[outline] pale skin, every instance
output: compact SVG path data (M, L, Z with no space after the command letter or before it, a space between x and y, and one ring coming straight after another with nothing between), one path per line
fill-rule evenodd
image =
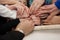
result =
M23 30L24 34L27 35L31 33L33 31L34 27L33 21L25 19L21 19L21 23L19 23L15 30L15 31L19 31L18 28L21 30ZM27 26L27 24L28 24L28 25Z
M11 1L7 0L0 0L0 4L4 4L8 5L7 7L12 10L13 10L17 9L18 13L17 11L17 15L22 15L24 10L24 8L26 8L24 4L21 3L17 0L9 0ZM9 3L10 4L12 5L10 7ZM17 18L19 17L21 16L17 16ZM26 9L26 11L27 11L27 10Z
M0 4L15 4L19 2L16 0L0 0Z
M29 16L29 12L30 12L28 7L24 5L25 4L18 2L20 3L17 3L13 5L8 5L7 7L11 9L12 10L18 9L17 10L17 18L25 18Z
M50 13L52 15L48 16L48 18L46 20L44 20L44 22L49 22L59 11L56 6L54 5L54 3L56 0L53 0L53 4L50 5L44 5L43 7L42 4L44 3L45 0L34 0L31 6L30 6L30 11L29 11L29 8L23 4L23 2L21 2L21 3L17 2L14 4L15 5L7 6L9 8L13 10L17 9L17 15L18 15L17 18L25 18L25 17L27 18L29 15L31 13L31 14L34 14L35 16L40 16L40 14L42 14L42 13ZM24 1L25 2L26 0L20 0L20 1ZM29 13L29 12L31 12ZM41 7L42 6L42 7ZM23 15L24 14L24 15ZM22 16L21 15L22 15ZM27 15L28 15L28 16Z
M41 6L44 2L46 0L34 0L31 6L30 5L30 10L31 14L35 14L36 12Z
M40 13L50 13L50 17L49 15L48 17L45 21L45 22L49 22L51 19L52 21L52 19L55 15L59 13L60 9L59 11L58 9L55 5L54 3L50 5L48 5L42 6L40 9ZM56 2L56 0L53 0L53 2Z
M49 5L45 5L41 7L40 8L37 12L37 16L40 16L40 14L45 13L50 13L50 17L49 15L48 18L45 20L43 21L47 23L51 20L52 20L55 15L59 13L59 11L57 7L55 6L54 2L56 2L56 0L53 0L53 4ZM36 6L37 6L37 5L36 4Z
M50 21L43 23L46 24L51 25L56 24L60 24L60 16L54 16Z

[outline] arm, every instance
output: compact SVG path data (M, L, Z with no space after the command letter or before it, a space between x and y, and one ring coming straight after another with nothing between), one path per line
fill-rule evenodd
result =
M0 4L13 4L11 5L18 3L18 0L0 0Z
M1 37L0 40L22 40L23 39L25 35L23 33L16 31L11 31L13 32L9 32Z
M18 26L16 27L15 31L9 32L6 34L0 37L0 40L22 40L24 36L30 34L33 30L34 29L34 25L33 22L31 20L21 20L21 23L18 24ZM27 25L27 24L29 24ZM23 33L25 33L23 34ZM24 35L24 34L26 34Z
M25 35L27 35L32 32L34 28L34 25L33 22L31 20L25 20L23 19L21 20L21 23L18 24L18 26L16 27L15 31L9 32L1 37L0 37L0 40L22 40ZM23 34L23 33L25 33ZM26 34L24 35L24 34ZM28 24L28 25L27 25Z
M5 33L12 29L12 27L16 27L19 23L20 22L19 19L15 19L15 20L8 22L0 26L0 34L4 34Z

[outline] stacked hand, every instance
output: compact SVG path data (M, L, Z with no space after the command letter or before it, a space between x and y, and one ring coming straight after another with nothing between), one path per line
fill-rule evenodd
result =
M38 14L39 16L41 12L41 14L46 13L50 13L50 14L45 21L45 22L49 22L54 16L57 16L55 15L59 13L59 12L58 8L54 5L56 4L52 4L50 5L46 5L41 7Z
M40 25L40 14L43 14L43 13L51 13L50 16L48 16L48 18L43 22L48 23L49 21L51 22L49 24L54 23L51 19L60 11L57 8L54 4L51 4L51 5L45 5L45 6L42 6L44 4L44 0L34 0L30 8L29 8L23 4L17 1L13 1L11 0L11 1L9 1L10 3L8 3L8 0L7 0L7 2L4 3L4 2L2 2L2 0L0 0L0 3L2 3L2 4L14 4L14 5L8 5L7 7L10 8L11 10L16 10L17 11L17 18L20 18L20 20L21 21L16 28L15 31L19 31L22 30L24 32L25 35L29 34L30 32L32 32L33 29L34 29L34 25ZM55 20L55 18L53 20L55 20L56 22L55 23L57 23L57 21L60 23L59 21L60 21L60 20L57 20L57 21ZM58 17L57 19L59 19ZM13 3L13 2L15 2ZM6 1L6 0L5 0ZM41 7L42 6L42 7Z
M34 16L30 15L30 11L31 12L28 7L21 3L18 3L14 5L8 5L7 7L11 9L12 10L17 10L17 18L24 19L29 19L35 22L34 23L34 24L39 25L40 23L40 18L35 16L34 14Z
M28 7L23 4L19 2L20 3L17 3L13 5L8 5L7 7L11 9L12 10L17 10L17 17L20 18L27 18L29 16L29 12L30 12Z
M44 0L34 0L31 6L29 7L31 8L29 8L23 4L21 3L17 3L13 5L7 7L13 10L17 10L17 18L24 19L29 19L33 21L35 23L33 24L39 25L40 23L39 24L40 20L40 14L46 13L50 13L50 17L49 15L46 20L43 21L45 22L49 22L49 20L51 20L59 11L55 5L54 3L50 5L46 5L42 6L44 4Z
M15 30L16 31L22 30L23 31L25 35L27 35L33 31L34 27L33 21L25 19L21 19L20 21L21 21L18 25Z
M41 16L39 15L46 13L50 13L50 14L47 18L47 19L43 21L46 23L47 23L51 20L52 20L55 15L59 13L59 11L57 7L55 6L54 2L56 2L56 0L52 0L53 2L54 3L50 5L46 5L42 6L42 5L44 2L44 0L39 0L41 1L37 0L34 0L34 1L31 6L31 8L30 6L31 14L33 14L37 16ZM40 3L39 4L39 2L40 2Z
M37 12L37 10L43 5L44 1L45 0L34 0L30 8L31 15L32 14L38 13Z

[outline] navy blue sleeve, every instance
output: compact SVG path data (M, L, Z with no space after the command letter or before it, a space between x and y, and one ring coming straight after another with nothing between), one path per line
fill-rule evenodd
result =
M25 35L23 33L16 31L13 31L9 32L4 35L0 37L0 40L22 40L23 39Z
M0 34L4 34L10 30L14 27L18 25L20 21L18 20L20 19L15 19L15 20L8 22L0 26Z
M55 3L56 6L59 10L60 8L60 0L57 0Z

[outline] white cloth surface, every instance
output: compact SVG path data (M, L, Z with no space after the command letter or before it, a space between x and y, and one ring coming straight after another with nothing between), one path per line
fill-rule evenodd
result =
M30 35L26 36L23 40L60 40L60 30L41 30L39 31L33 31Z

